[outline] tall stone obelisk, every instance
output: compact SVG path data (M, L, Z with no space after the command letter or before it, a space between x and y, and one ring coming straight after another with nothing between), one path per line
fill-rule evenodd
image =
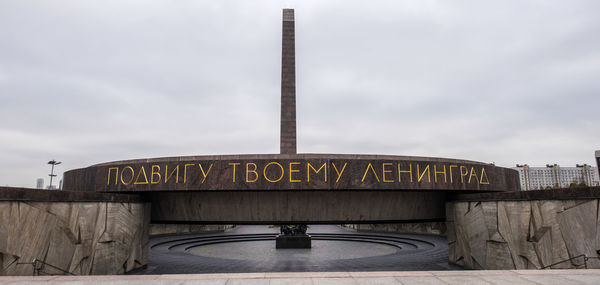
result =
M295 57L295 30L294 9L283 9L282 34L282 58L281 81L281 119L280 142L280 154L297 154L296 139L296 110Z

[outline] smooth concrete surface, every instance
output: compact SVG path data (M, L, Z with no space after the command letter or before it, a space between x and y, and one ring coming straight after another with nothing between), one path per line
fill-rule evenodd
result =
M141 284L145 285L160 284L263 284L267 285L284 284L312 284L316 285L335 284L471 284L495 284L499 285L534 284L558 284L562 285L575 284L600 284L600 270L594 269L586 270L529 270L489 271L485 270L475 271L414 271L392 272L325 272L293 273L251 273L207 274L155 275L147 275L79 276L45 276L27 277L23 276L7 277L0 277L0 284L124 284Z

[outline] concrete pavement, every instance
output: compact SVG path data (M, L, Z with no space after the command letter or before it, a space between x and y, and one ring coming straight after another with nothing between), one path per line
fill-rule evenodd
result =
M138 284L143 285L166 284L221 284L225 285L246 284L274 285L279 284L310 284L319 285L352 284L480 284L505 284L509 285L526 284L557 284L561 285L576 284L600 284L600 269L574 270L505 270L491 271L487 270L451 271L413 271L391 272L306 272L284 273L241 273L207 274L153 275L124 275L102 276L8 276L0 277L0 284L108 284Z

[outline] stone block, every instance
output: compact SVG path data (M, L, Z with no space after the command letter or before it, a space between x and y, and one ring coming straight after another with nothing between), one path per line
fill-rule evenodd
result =
M142 266L147 263L148 228L150 205L142 202L128 203L104 202L42 202L0 201L0 258L1 264L0 275L30 275L34 273L32 264L16 264L32 262L35 258L49 265L41 266L42 274L64 274L63 270L79 275L98 274L119 274Z
M446 222L446 234L448 241L449 245L451 243L454 243L456 240L456 235L454 222Z
M536 230L535 235L530 238L537 256L540 263L540 267L544 267L549 265L553 263L552 254L552 227L541 227Z
M595 243L596 241L597 210L598 206L597 200L591 200L577 205L558 213L559 226L565 242L570 258L584 254L587 256L597 256Z
M467 233L468 227L464 217L468 211L469 206L467 202L460 202L455 205L454 215L456 240L455 253L455 262L460 265L465 266L468 268L473 268L473 265L471 256L470 245Z
M492 236L497 233L498 233L498 227L497 216L498 214L497 203L498 202L495 201L491 202L481 202L480 204L482 209L485 222L486 225L488 230L488 236Z
M278 249L295 248L311 248L311 236L309 235L302 235L292 236L278 235L276 238L276 248Z
M486 265L486 241L489 240L489 233L486 224L482 205L480 203L475 206L473 206L469 212L465 214L464 219L466 226L466 236L469 242L469 249L471 253L471 257L482 267Z
M527 202L507 201L498 202L498 226L501 236L507 241L509 250L512 258L515 265L516 269L527 269L529 263L538 266L540 265L532 245L528 241L531 214L531 205Z
M600 218L598 199L582 199L580 200L536 200L473 202L456 201L447 206L448 212L452 212L454 222L448 222L449 234L449 261L474 269L536 269L558 263L551 268L580 268L584 266L584 257L568 262L561 262L573 257L584 255L588 257L598 256L596 251L600 246L599 230ZM600 263L595 259L587 259L587 268L600 268Z
M499 270L504 269L511 269L516 267L511 257L510 251L508 247L508 243L504 242L487 241L486 246L486 261L485 265L483 269Z
M559 211L563 211L564 207L563 201L559 200L545 200L537 202L539 207L542 221L542 226L551 228L552 260L551 264L563 261L568 259L569 255L561 230L560 230L557 216ZM551 267L554 268L569 268L568 263L562 263Z

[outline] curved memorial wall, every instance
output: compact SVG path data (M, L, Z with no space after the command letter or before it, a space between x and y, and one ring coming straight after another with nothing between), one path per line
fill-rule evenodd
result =
M285 223L349 223L443 221L445 217L444 205L449 193L519 191L518 171L478 162L452 159L398 156L317 154L283 154L270 155L191 156L120 161L100 164L64 173L64 189L74 191L118 192L141 193L152 201L152 221L162 223L268 224Z
M288 155L243 155L175 157L132 160L104 163L69 171L64 174L64 189L74 191L120 192L245 190L427 190L482 191L520 191L518 172L510 169L473 161L439 158L398 156L318 154L290 154Z

